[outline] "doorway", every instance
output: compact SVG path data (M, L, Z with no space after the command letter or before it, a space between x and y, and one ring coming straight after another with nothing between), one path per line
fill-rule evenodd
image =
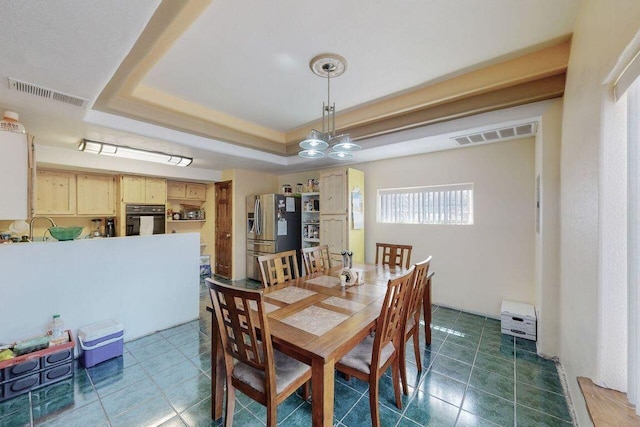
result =
M232 231L233 227L232 212L232 181L216 182L215 185L215 269L214 273L224 278L231 279L232 271Z

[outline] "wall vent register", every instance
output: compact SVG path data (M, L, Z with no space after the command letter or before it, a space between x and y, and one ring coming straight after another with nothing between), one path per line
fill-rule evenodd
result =
M532 122L480 132L471 134L452 137L451 139L455 140L457 144L463 146L478 143L498 142L535 135L537 130L537 122Z

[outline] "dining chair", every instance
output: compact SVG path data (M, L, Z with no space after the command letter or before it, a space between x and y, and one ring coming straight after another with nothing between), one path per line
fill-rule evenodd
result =
M400 352L399 356L400 362L400 372L404 395L408 395L408 385L406 365L406 345L412 337L417 370L422 373L419 338L421 310L426 287L430 264L432 256L414 265L412 283L407 300L404 322L404 328L403 343L400 348Z
M332 267L331 266L328 245L321 245L312 247L302 248L301 252L305 270L305 274L309 274L323 271Z
M260 269L262 285L266 287L291 280L296 279L300 276L299 272L297 256L296 250L292 250L273 254L258 256L258 262Z
M226 373L226 393L225 426L232 427L235 404L235 391L238 390L267 408L267 427L276 426L277 418L277 405L291 395L301 386L305 387L304 399L308 399L308 386L311 375L311 367L272 348L271 336L263 299L263 291L244 289L210 281L210 295L216 317L217 331L211 331L219 334L222 347L224 351L224 360Z
M380 423L378 403L379 395L379 379L390 365L392 368L392 380L397 408L402 409L399 373L399 349L403 344L403 332L405 307L413 278L413 267L405 274L395 279L389 279L384 300L373 337L369 335L353 349L336 363L336 369L349 377L353 376L369 383L369 396L372 425L378 427Z
M412 249L412 245L393 244L385 243L376 243L376 256L375 263L385 265L392 267L400 266L408 269L410 265L410 261Z

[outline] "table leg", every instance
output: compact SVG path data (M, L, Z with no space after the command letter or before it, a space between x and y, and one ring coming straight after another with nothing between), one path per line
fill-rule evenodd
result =
M432 272L428 275L423 297L423 314L425 326L425 337L426 345L431 345L431 328L430 326L432 318L431 299L431 284L434 273Z
M330 362L326 363L322 360L313 359L312 364L312 425L315 427L333 427L334 385L334 363Z
M225 373L224 358L219 336L215 313L212 312L211 329L211 416L212 420L217 420L222 417L223 411L223 401Z

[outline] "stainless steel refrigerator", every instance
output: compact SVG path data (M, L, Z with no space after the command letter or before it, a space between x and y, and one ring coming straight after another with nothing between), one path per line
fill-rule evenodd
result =
M247 255L246 262L247 278L260 281L260 272L257 259L260 255L276 253L294 249L298 251L298 263L300 267L301 231L301 202L299 197L287 196L280 194L265 194L248 196L246 201L247 221Z

